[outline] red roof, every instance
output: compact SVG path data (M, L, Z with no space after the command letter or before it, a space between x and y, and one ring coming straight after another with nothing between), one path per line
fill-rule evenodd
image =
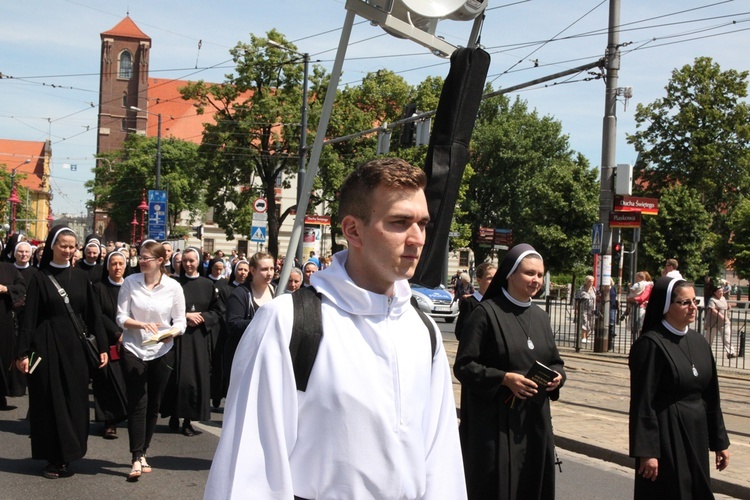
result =
M44 174L44 164L45 142L23 141L18 140L0 139L0 167L7 172L9 172L16 168L16 175L25 174L25 179L15 178L21 185L33 191L43 191L43 186L42 181ZM26 160L30 160L27 164Z
M162 114L162 138L174 137L198 144L202 141L203 123L213 122L214 109L210 107L205 108L204 114L198 115L193 101L184 100L178 90L192 82L181 80L174 80L158 78L149 78L148 99L148 114L147 136L156 137L158 130L158 118L155 114Z
M116 26L109 30L102 33L100 37L111 36L140 39L151 41L151 38L142 31L138 27L128 15L122 20Z

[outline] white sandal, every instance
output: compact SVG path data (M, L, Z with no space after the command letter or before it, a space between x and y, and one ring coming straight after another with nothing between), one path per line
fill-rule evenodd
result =
M152 472L152 467L147 463L145 455L140 458L140 463L142 472L144 473L148 473Z
M142 472L142 465L140 460L136 460L132 462L132 468L130 473L128 476L128 481L137 481L140 476L141 476Z

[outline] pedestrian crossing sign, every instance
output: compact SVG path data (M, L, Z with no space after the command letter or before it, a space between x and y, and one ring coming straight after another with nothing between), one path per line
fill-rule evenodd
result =
M252 226L250 240L254 242L259 242L264 243L266 240L266 228L258 226Z

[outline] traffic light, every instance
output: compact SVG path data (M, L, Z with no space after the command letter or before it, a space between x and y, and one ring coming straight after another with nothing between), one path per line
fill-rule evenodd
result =
M622 246L621 242L616 242L613 244L612 251L613 259L615 262L619 262L622 252Z
M416 127L416 123L412 121L403 125L402 132L400 138L400 146L403 148L409 148L414 146ZM406 105L403 110L403 118L411 118L417 111L417 104L413 102Z
M197 226L191 227L194 231L193 235L198 239L202 239L203 237L203 226L202 224Z

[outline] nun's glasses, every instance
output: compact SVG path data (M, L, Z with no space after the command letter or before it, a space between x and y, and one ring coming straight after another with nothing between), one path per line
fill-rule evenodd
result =
M693 298L695 299L687 299L679 301L674 301L673 303L677 304L684 307L688 306L691 304L697 306L700 304L700 300L697 298Z

